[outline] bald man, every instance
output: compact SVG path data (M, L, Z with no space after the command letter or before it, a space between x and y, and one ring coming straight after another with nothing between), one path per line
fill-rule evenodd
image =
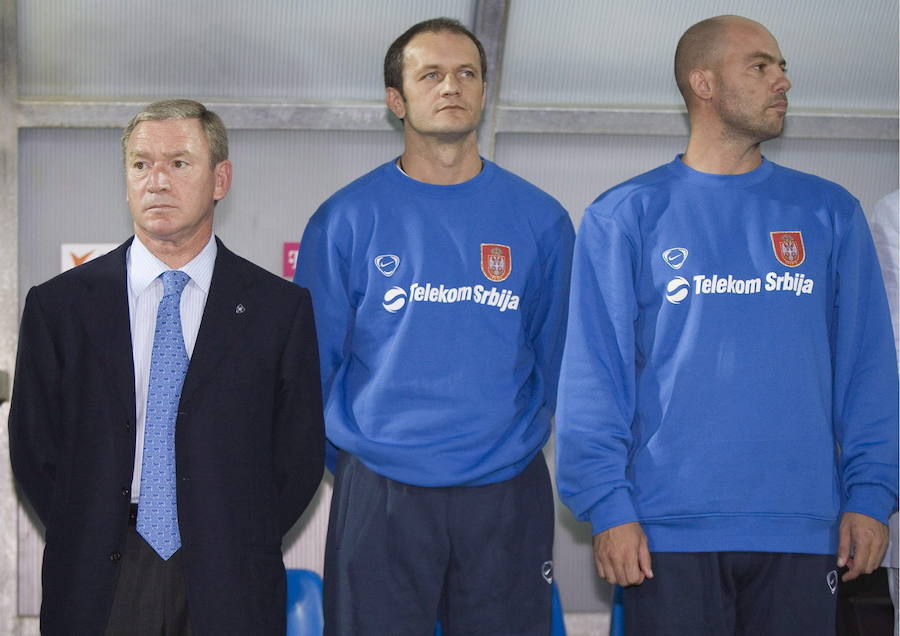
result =
M628 634L757 635L834 634L837 585L877 567L885 548L889 513L896 508L898 389L891 325L884 289L869 231L857 200L836 184L776 165L763 157L759 144L782 133L791 85L778 43L761 24L735 16L720 16L695 24L681 38L675 56L675 76L688 110L692 130L686 151L667 164L606 191L587 209L576 242L568 333L562 369L558 414L558 484L561 497L580 519L591 521L598 575L624 587L625 627Z

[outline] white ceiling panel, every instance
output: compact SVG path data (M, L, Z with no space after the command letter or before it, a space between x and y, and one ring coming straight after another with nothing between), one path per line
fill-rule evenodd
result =
M775 36L788 63L788 74L793 83L792 104L796 108L841 111L864 110L897 111L898 99L898 0L696 0L681 3L658 0L567 0L556 2L511 1L501 87L501 102L515 104L670 107L682 105L672 75L672 62L678 38L689 26L707 17L729 13L742 15L763 23Z
M392 41L414 22L445 15L472 26L475 0L381 0L372 3L349 0L263 0L251 3L240 0L156 0L150 3L85 0L18 1L19 32L19 88L22 96L100 99L153 99L172 96L188 96L200 99L279 101L382 100L383 96L382 67L384 54Z

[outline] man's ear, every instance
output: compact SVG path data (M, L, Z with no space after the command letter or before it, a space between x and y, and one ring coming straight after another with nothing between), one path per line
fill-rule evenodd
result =
M404 98L396 88L388 87L386 89L385 98L386 104L391 111L398 119L403 120L406 114L406 103Z
M694 69L690 71L688 79L693 93L700 101L707 101L712 98L715 85L715 78L714 73L710 70Z
M233 169L232 164L228 159L218 163L214 169L215 179L215 186L213 198L216 201L223 199L229 191L232 180L232 173Z

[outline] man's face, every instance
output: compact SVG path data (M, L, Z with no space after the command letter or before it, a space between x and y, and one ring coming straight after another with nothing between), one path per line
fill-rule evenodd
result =
M208 143L199 119L165 119L140 122L134 129L126 146L126 174L127 198L138 237L179 243L203 233L211 232L214 202L224 198L230 185L230 162L224 161L211 169Z
M792 86L785 73L785 63L777 43L768 31L756 24L741 22L728 27L728 31L722 37L722 56L720 64L714 71L715 83L714 104L726 136L748 139L755 144L781 135L788 104L786 93Z
M479 123L485 99L485 93L479 53L475 44L465 35L445 31L436 33L425 32L416 35L404 49L403 80L404 97L394 89L388 89L388 105L398 118L404 119L407 132L454 138L468 135L473 132Z

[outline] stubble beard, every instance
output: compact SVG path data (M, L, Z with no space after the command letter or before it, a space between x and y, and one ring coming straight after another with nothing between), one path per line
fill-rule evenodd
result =
M743 140L755 145L779 136L783 133L785 115L769 115L769 104L761 112L753 113L746 105L739 95L731 91L724 91L722 97L717 106L717 112L723 128L723 139L730 141Z
M477 129L481 119L481 113L472 121L465 123L460 122L459 126L451 126L443 127L433 122L427 122L425 126L420 126L417 118L412 115L407 101L407 106L406 115L404 119L404 126L409 128L420 135L440 138L445 141L452 141L462 139L468 136Z

